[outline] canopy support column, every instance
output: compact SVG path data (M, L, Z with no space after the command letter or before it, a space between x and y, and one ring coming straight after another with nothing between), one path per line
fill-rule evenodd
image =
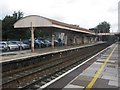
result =
M73 45L76 45L76 36L74 34L73 39Z
M52 47L54 50L54 34L52 32Z
M67 34L65 34L65 47L67 47Z
M32 25L32 21L31 23L31 52L34 52L34 27Z

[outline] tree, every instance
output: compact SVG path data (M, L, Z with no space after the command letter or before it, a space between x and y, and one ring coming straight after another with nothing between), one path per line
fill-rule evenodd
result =
M14 11L13 16L14 19L17 20L21 19L24 15L23 12L19 11L18 12Z
M98 24L96 28L98 33L109 33L110 31L110 24L108 22L104 21L105 22L101 22L99 25ZM104 36L104 39L103 36L101 36L101 40L104 41L108 41L109 40L109 36Z
M17 20L17 16L18 16L16 11L14 11L13 16L14 19Z
M96 26L97 32L102 33L109 33L110 31L110 24L105 21L103 22L102 22L98 25Z
M20 38L20 33L23 34L22 31L19 30L19 31L14 30L14 23L23 17L23 12L19 11L18 12L14 11L15 12L11 15L13 16L7 15L6 15L4 19L2 21L2 38L6 40L7 39L16 39Z
M6 15L8 16L4 16L6 17L2 20L2 34L3 38L2 36L3 39L8 39L10 36L14 28L13 27L13 23L14 25L15 21L12 16L8 15L10 16Z
M17 18L17 20L21 19L24 15L24 13L20 11L18 11Z
M88 30L94 31L92 32L97 33L97 29L95 28L91 28Z
M97 34L98 33L109 33L110 31L110 26L111 26L108 22L104 21L104 22L99 23L99 25L98 25L94 28L88 29L92 31L93 31ZM101 38L102 41L108 41L109 37L110 36L104 36L104 39L103 36L99 36L98 38Z

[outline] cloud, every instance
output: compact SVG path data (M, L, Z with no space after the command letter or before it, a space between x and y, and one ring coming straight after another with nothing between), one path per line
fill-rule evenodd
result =
M58 15L51 15L50 18L53 19L57 20L64 21L66 17Z
M118 1L120 0L16 0L2 0L3 4L2 5L3 11L2 9L3 13L2 16L0 13L0 16L4 17L7 13L8 15L12 14L15 11L21 10L26 15L24 16L28 15L35 14L46 17L58 20L59 21L61 21L72 24L77 24L81 26L82 27L86 28L90 28L94 27L100 23L100 22L105 21L109 22L112 26L112 28L110 29L114 30L116 29L116 25L118 21L118 16L117 11L118 7ZM1 3L0 6L1 8Z
M68 4L72 4L78 1L79 0L66 0Z

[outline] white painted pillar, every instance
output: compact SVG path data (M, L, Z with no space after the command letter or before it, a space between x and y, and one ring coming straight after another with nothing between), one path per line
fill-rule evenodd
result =
M67 47L67 34L65 34L65 47Z
M60 41L59 40L61 40L61 34L62 33L58 32L58 39L59 45L60 47Z
M54 34L52 32L52 47L54 50Z
M34 27L32 25L32 21L31 23L31 52L34 52Z
M74 36L73 39L73 45L77 44L76 43L75 38L76 40L76 36Z
M61 37L61 33L59 31L58 33L58 39L62 38Z
M84 38L84 36L82 36L82 44L84 44L85 43Z
M93 35L91 38L91 43L93 43Z
M91 43L91 39L92 38L88 37L88 44Z

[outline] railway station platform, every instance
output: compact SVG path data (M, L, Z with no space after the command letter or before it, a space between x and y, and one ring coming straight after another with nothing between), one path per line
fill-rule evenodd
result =
M40 90L44 88L48 88L48 90L51 89L64 90L92 90L96 89L100 90L104 89L113 90L119 90L120 88L120 73L119 75L120 69L120 63L119 58L120 58L119 54L120 50L119 45L120 47L120 43L115 43L110 46L99 52L95 55L85 61L79 65L77 66L65 73L54 80L39 88L38 90Z
M9 52L1 53L2 59L0 59L0 63L5 62L11 61L19 59L23 59L28 58L39 56L49 54L60 52L70 50L80 48L90 46L97 44L103 43L105 42L97 42L95 43L87 44L75 46L70 46L64 47L66 46L60 46L53 48L49 47L47 48L35 49L35 52L33 53L32 54L31 50L27 50L19 51Z
M70 82L65 86L63 90L66 90L66 88L72 88L69 90L74 90L81 89L79 90L85 89L87 90L99 88L97 89L107 89L118 90L120 89L119 85L120 86L119 82L120 78L119 74L120 68L120 66L118 64L119 61L117 60L120 58L118 52L120 51L118 44L114 44L110 46L104 54L101 54L101 57L100 57L92 64L82 72Z
M44 89L46 90L46 88L52 90L57 88L59 90L74 89L72 90L80 89L84 89L82 90L89 89L104 88L118 90L119 84L119 79L120 77L118 72L120 68L119 67L119 63L118 59L120 58L119 55L120 48L119 47L120 43L115 43L111 45L110 43L98 42L99 43L94 43L92 44L74 47L69 46L65 48L66 47L57 47L53 49L49 48L40 49L38 50L36 49L35 53L31 53L30 51L10 52L5 55L6 54L3 55L4 59L2 65L5 68L1 69L3 70L3 74L5 77L3 80L3 87L17 87L23 89L28 88L27 90L34 88L39 90ZM49 63L52 61L48 61L48 59L55 61L55 63ZM65 64L64 61L61 61L65 58ZM30 76L27 79L26 76ZM66 63L66 60L70 60L68 61ZM14 83L9 83L12 81ZM58 63L59 61L60 65ZM28 70L25 69L29 68L28 69ZM13 54L8 54L11 53ZM44 61L47 60L46 62ZM40 63L37 62L42 62ZM63 66L66 65L65 67Z

